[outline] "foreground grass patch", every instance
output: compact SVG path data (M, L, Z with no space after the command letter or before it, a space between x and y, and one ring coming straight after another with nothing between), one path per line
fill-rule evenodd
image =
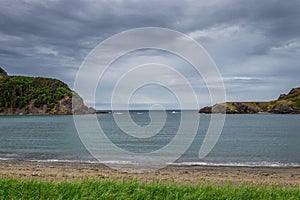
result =
M123 183L115 181L93 181L89 180L81 182L64 182L58 183L48 182L44 182L32 180L0 179L0 199L152 199L218 199L300 199L300 189L296 188L285 189L283 188L274 188L254 186L242 186L238 187L224 186L222 187L206 185L188 185L180 186L155 183L150 184L140 183L133 181L131 182L127 181Z

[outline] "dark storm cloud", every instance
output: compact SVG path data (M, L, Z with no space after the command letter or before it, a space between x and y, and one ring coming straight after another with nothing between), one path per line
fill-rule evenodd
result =
M62 79L72 85L77 70L83 60L96 45L113 34L133 28L150 26L170 28L187 34L203 44L219 67L230 95L234 98L240 99L236 89L246 87L251 91L255 89L262 92L256 94L257 98L266 99L272 98L274 94L300 84L298 77L300 67L297 61L300 53L300 1L295 0L289 1L257 1L220 0L208 1L124 1L120 0L116 1L51 0L47 1L29 0L19 1L15 0L1 0L0 5L0 63L11 74L17 74L54 77ZM157 56L154 52L149 56ZM266 91L270 91L266 97ZM278 87L274 88L275 82Z
M5 57L0 58L2 63L13 67L24 67L23 58L33 53L32 64L40 63L40 65L51 65L51 63L43 63L44 57L48 56L47 49L51 52L57 52L57 59L61 59L61 68L65 65L63 56L72 57L80 62L96 44L111 35L130 28L145 26L164 26L172 22L172 17L165 11L168 10L178 13L178 8L174 8L165 4L165 8L160 9L160 6L150 5L145 7L145 3L133 2L127 2L121 3L109 1L6 1L0 1L1 8L0 13L1 50L7 56L8 54L19 55L14 63L5 63ZM40 52L38 47L42 47L44 51ZM14 70L7 69L10 71L14 74Z

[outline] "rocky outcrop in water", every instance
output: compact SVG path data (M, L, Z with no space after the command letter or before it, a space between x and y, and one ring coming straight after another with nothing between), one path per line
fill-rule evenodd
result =
M199 113L216 113L239 114L254 114L261 113L284 114L300 114L300 87L296 88L294 88L287 94L281 94L277 100L266 102L228 102L205 107L199 110Z

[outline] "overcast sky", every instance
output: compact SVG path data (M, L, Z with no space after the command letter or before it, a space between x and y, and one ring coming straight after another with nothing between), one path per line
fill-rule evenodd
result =
M223 78L228 101L264 101L277 98L280 93L286 93L293 87L300 86L300 0L282 1L262 0L252 1L219 0L205 1L148 1L144 0L128 1L105 1L51 0L47 1L33 0L16 1L12 0L0 0L0 65L11 75L19 75L52 77L60 79L67 83L72 88L77 71L84 59L95 46L112 35L129 29L143 27L160 27L172 29L186 34L201 44L208 52L218 67ZM201 106L209 105L208 93L201 76L195 77L188 63L168 53L155 50L147 50L139 52L134 52L118 60L107 75L96 95L96 102L92 99L84 99L89 104L96 103L98 109L106 109L111 99L109 95L115 82L109 80L117 80L122 74L124 70L117 70L124 66L134 66L149 62L164 63L179 68L195 88ZM146 108L150 104L162 102L166 107L174 108L178 106L171 94L166 89L155 86L148 86L140 89L131 100L134 108ZM161 75L178 84L173 76L162 70ZM151 71L146 71L138 77L151 76Z

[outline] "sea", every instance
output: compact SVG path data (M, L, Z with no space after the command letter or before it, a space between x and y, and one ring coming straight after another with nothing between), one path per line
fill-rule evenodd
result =
M120 111L97 114L90 117L98 120L99 127L86 126L96 132L101 127L102 132L98 134L105 134L106 140L101 141L111 144L99 144L99 153L105 155L106 160L101 160L101 155L96 157L81 136L76 127L73 117L69 115L61 116L0 116L0 160L20 160L44 162L80 162L103 163L107 162L120 164L124 163L129 164L128 160L124 161L122 153L119 157L115 155L118 150L128 152L132 155L145 155L145 162L149 162L149 153L156 152L154 162L158 160L165 161L170 154L158 152L172 142L175 138L184 114L189 122L195 122L198 126L194 135L189 133L196 129L188 126L182 130L188 137L192 135L191 142L186 148L180 148L178 143L178 149L185 149L184 153L180 151L175 161L167 164L182 165L186 166L195 165L234 166L263 166L286 167L300 167L300 115L260 114L242 114L226 115L223 129L215 145L205 158L199 158L199 151L203 143L212 115L208 114L199 114L195 111L176 111L156 111L156 116L165 116L164 125L156 130L156 134L147 136L146 132L140 137L136 137L140 131L150 131L149 124L155 121L148 111L130 111L129 115L125 115L125 111ZM127 117L123 119L126 124L129 117L136 126L128 126L125 131L119 126L122 121L122 115ZM80 121L84 124L89 124L90 120L87 116L86 121ZM117 115L119 122L115 123ZM110 156L112 160L107 160Z

